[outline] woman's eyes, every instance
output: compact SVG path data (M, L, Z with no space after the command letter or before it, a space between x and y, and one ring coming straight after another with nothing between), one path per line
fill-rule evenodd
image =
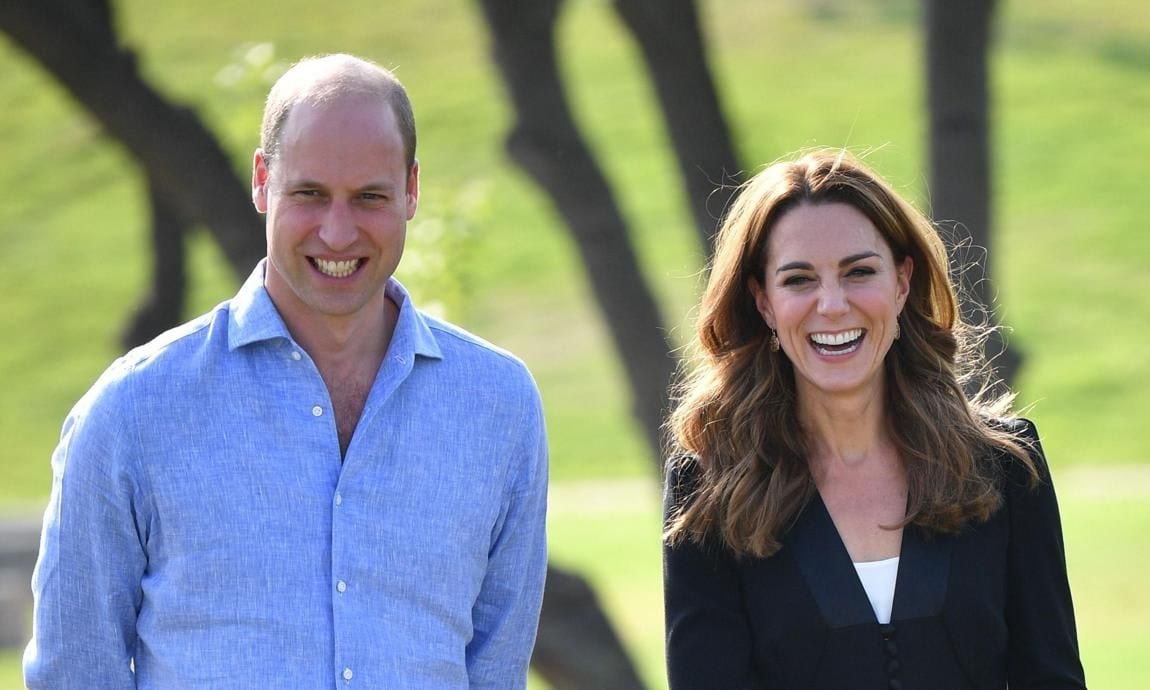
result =
M800 274L795 274L783 278L782 286L793 287L802 287L816 282L815 276ZM853 278L857 279L866 278L874 275L878 272L873 267L867 266L856 266L849 269L845 275L848 278Z
M877 272L873 268L866 266L860 266L852 268L847 274L849 277L860 277L873 275Z

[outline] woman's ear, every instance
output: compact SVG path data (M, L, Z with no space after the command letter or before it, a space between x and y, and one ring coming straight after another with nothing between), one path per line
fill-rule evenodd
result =
M898 302L899 312L901 313L909 293L912 275L914 266L912 257L907 256L902 261L897 270Z
M767 325L773 330L775 329L773 313L766 292L765 288L755 276L748 278L746 286L754 301L756 309L759 313Z

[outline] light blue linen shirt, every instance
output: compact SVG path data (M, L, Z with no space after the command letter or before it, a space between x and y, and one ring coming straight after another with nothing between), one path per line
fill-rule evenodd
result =
M523 688L535 635L545 575L546 443L541 405L534 382L520 360L416 309L403 287L393 279L385 289L400 309L395 333L342 463L328 391L309 355L293 341L263 286L262 263L233 300L129 353L114 363L69 414L52 461L53 483L34 580L34 637L25 653L24 672L29 688L105 690L124 688L362 688L377 689Z

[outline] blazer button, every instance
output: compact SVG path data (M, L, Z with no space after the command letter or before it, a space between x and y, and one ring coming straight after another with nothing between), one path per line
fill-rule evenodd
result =
M897 659L891 659L888 663L886 668L888 675L894 676L899 671L900 665Z
M903 686L901 682L898 678L891 678L888 683L889 690L902 690Z
M896 641L892 639L884 640L884 645L883 645L885 653L890 657L896 657L898 654L898 649Z
M895 635L895 625L887 623L889 624L883 624L879 626L880 633L884 639L888 640L892 639Z

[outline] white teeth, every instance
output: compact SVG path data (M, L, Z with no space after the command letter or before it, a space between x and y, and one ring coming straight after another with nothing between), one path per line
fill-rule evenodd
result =
M332 261L316 258L314 262L317 268L324 274L332 277L341 278L346 277L355 271L359 264L359 259L339 261Z
M810 337L813 342L820 345L839 346L853 341L859 338L863 335L862 329L854 329L835 334L827 333L812 333Z

